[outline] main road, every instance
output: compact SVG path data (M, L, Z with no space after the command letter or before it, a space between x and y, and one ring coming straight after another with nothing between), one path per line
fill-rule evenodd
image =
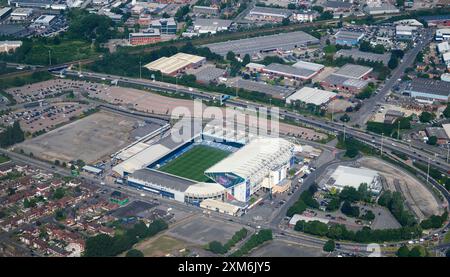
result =
M432 40L433 36L433 31L430 29L424 29L421 33L422 36L419 41L412 49L406 52L402 60L396 68L392 72L390 78L385 81L380 90L376 95L366 100L363 106L356 112L351 115L351 120L350 122L356 125L363 126L367 120L376 104L380 103L384 103L387 95L402 76L407 68L412 66L419 52Z
M389 150L395 150L403 153L415 160L430 164L446 173L450 172L450 165L446 163L446 157L445 153L438 155L431 155L426 151L412 147L408 144L391 138L361 130L343 123L338 123L315 117L302 115L285 109L280 110L280 117L302 123L311 127L321 129L334 134L343 133L363 142L371 142L374 146ZM206 92L197 89L179 85L157 81L133 78L90 72L80 72L69 70L65 73L70 76L78 77L80 76L103 81L117 81L119 85L121 84L125 85L140 86L156 91L164 92L179 93L190 95L194 98L208 101L220 99L222 94ZM224 102L225 106L258 109L262 107L267 107L270 113L270 107L257 103L234 98L235 99L229 99Z

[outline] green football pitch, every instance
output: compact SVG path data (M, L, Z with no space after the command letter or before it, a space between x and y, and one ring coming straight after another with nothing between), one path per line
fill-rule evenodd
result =
M182 177L201 182L204 182L210 180L204 175L204 171L210 167L226 157L232 153L211 147L202 145L198 145L193 147L193 148L160 168L160 171L166 172L174 175Z

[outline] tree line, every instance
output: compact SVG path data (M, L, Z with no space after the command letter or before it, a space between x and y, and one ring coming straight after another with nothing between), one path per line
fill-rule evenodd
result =
M227 241L224 245L221 242L217 241L213 241L208 244L207 249L216 254L224 254L226 253L239 242L243 240L247 236L248 232L247 228L242 228L233 235L231 239Z
M16 120L12 126L5 127L7 128L1 133L0 134L0 146L3 148L8 147L16 143L18 143L24 141L25 139L24 133L20 126L19 122L17 121Z
M257 233L251 236L249 240L238 250L234 252L231 256L234 257L239 257L243 256L247 254L253 249L264 243L264 242L269 241L273 239L272 232L272 230L268 229L262 229Z

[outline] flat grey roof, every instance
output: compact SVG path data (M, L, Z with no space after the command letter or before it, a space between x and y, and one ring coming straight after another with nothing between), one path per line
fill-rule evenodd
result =
M350 8L352 5L352 3L340 1L327 1L323 6L330 8Z
M295 92L296 90L293 88L288 88L280 86L269 85L265 83L248 80L238 79L237 84L238 88L242 88L246 90L251 91L259 92L271 95L278 98L286 97ZM232 84L235 88L236 82Z
M332 74L328 76L322 81L333 85L340 85L342 84L349 79L349 78L342 76L340 76Z
M214 80L224 75L226 71L223 69L218 68L214 67L207 67L203 66L197 71L193 73L198 81L207 82Z
M363 52L357 49L342 49L337 52L336 51L335 57L351 57L355 60L362 59L364 60L377 61L381 62L386 65L389 61L391 56L392 55L387 53L383 54L379 54L367 52Z
M307 69L294 67L289 65L285 65L276 63L272 63L264 68L265 71L270 71L276 73L281 73L283 74L306 78L310 76L315 73L316 73L316 71Z
M210 26L219 27L223 28L226 27L230 27L233 22L234 21L229 20L219 19L209 19L197 18L194 22L194 26L203 26L201 27Z
M439 139L448 139L448 137L445 131L442 127L427 127L426 130L426 134L427 132L428 136L435 136Z
M450 82L445 82L445 81L423 78L417 78L412 80L407 89L411 91L413 91L428 94L433 94L445 96L450 96Z
M293 13L291 10L285 9L276 8L266 7L262 7L256 6L250 11L250 15L253 14L260 14L277 15L285 17L289 17Z
M335 36L339 39L360 39L364 34L365 33L359 32L346 31L340 30L342 31L338 31Z
M265 36L222 42L203 45L204 47L208 47L211 51L223 56L225 56L230 50L237 54L243 55L247 54L252 55L264 51L270 51L279 49L284 50L292 50L302 45L315 44L319 43L318 39L302 31L298 31L296 32L284 33L273 35Z
M136 171L130 176L136 179L155 184L165 187L173 189L179 191L184 191L191 185L195 184L195 182L172 175L168 174L155 170L145 168Z
M353 64L346 64L338 70L332 74L342 76L350 78L360 79L361 78L372 71L372 68L370 67Z

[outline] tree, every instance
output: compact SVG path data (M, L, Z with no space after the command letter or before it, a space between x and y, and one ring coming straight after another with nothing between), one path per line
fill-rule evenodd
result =
M404 245L397 249L396 256L399 257L408 257L410 252L407 246Z
M226 55L226 59L229 61L233 61L236 60L236 56L234 52L233 51L229 51Z
M344 201L344 202L341 208L341 212L346 215L350 217L359 217L360 212L358 207L356 206L352 206L349 201Z
M446 254L446 257L450 257L450 247L446 252L445 256Z
M361 217L363 220L372 221L375 219L375 214L370 210L369 210Z
M431 121L435 118L435 115L432 113L424 111L424 113L423 111L419 117L419 120L423 123L427 123Z
M242 64L244 65L248 65L246 64L250 63L251 59L249 54L246 54L243 59L243 60Z
M349 122L350 120L350 116L346 113L340 117L340 121L345 122Z
M286 26L290 24L290 22L289 18L283 18L282 23L283 26Z
M58 166L60 165L60 161L59 160L55 160L54 163L57 167Z
M430 136L428 139L427 144L432 145L436 145L438 140L436 136Z
M388 63L388 67L391 69L395 69L398 65L398 60L397 58L392 56L389 61Z
M446 109L443 111L443 116L446 118L450 118L450 103L447 103Z
M423 252L420 246L416 246L414 247L413 247L409 253L408 257L421 257L426 256L421 252Z
M329 252L333 252L335 249L335 244L334 240L329 240L324 244L323 249L324 251Z
M227 251L227 249L223 246L221 242L215 241L213 241L208 244L208 249L212 252L216 254L225 254Z
M345 153L345 156L351 158L352 158L356 157L359 153L358 149L354 148L348 148Z
M130 250L126 253L126 257L144 257L144 254L140 251L136 249L132 249Z

